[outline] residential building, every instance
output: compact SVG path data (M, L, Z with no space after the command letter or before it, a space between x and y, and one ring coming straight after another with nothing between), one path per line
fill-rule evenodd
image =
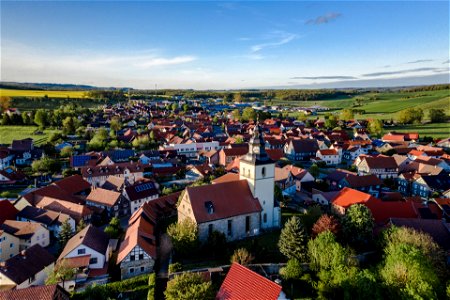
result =
M143 204L147 202L159 198L159 191L156 183L150 180L141 180L133 185L129 186L124 189L123 196L129 201L130 205L130 209L132 214L136 212Z
M0 290L22 289L38 285L44 285L49 273L53 270L55 259L50 253L39 245L35 245L22 251L15 256L7 260L0 265Z
M20 243L20 239L17 237L11 234L6 231L0 229L0 262L3 262L12 257L16 255L20 252L19 247Z
M17 221L27 221L36 222L41 224L45 226L53 235L53 236L58 237L61 229L62 224L67 221L70 225L74 233L76 229L76 224L75 220L68 215L60 212L56 212L49 210L44 209L31 206L25 206L17 215Z
M37 244L43 247L49 246L50 242L50 237L49 230L41 224L39 223L24 221L20 221L6 220L0 227L0 229L18 238L19 240L19 251L30 248L32 246Z
M380 155L375 157L368 156L364 156L358 165L357 163L358 175L366 175L371 174L375 175L381 179L393 178L393 179L397 178L398 174L398 167L396 161L393 157L385 156Z
M335 149L326 149L322 150L317 150L316 155L316 157L312 159L319 162L322 161L326 163L326 165L336 165L341 163L342 158L341 151L339 151Z
M86 199L86 205L90 207L99 209L100 213L105 213L108 218L123 216L129 214L129 201L123 197L121 193L100 188L94 188L91 192Z
M108 165L104 165L90 166L81 168L81 173L83 178L87 181L93 186L98 187L103 185L106 181L108 177L112 175L124 178L126 183L133 184L138 178L142 178L145 166L139 162L136 163L132 161L128 162L118 163Z
M297 140L292 140L284 146L284 151L286 155L290 160L303 161L308 161L312 158L316 156L316 154L319 149L318 143L316 139L295 139Z
M25 300L70 300L70 294L63 289L63 288L56 284L52 285L32 286L27 288L15 290L0 291L0 300L12 300L16 299Z

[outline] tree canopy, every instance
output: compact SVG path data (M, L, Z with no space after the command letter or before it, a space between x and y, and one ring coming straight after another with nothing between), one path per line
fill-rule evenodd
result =
M177 275L171 280L167 283L167 287L164 293L166 300L179 300L204 299L206 300L210 299L214 299L214 292L212 288L211 282L206 282L200 274L196 273L184 273L180 275Z
M279 251L289 259L296 259L300 261L305 260L306 256L306 251L307 235L305 230L298 217L297 216L293 216L286 222L283 229L282 229L278 243Z

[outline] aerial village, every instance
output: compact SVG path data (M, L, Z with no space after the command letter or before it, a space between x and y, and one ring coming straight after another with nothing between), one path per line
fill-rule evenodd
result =
M163 101L131 100L122 104L105 105L96 111L79 110L75 117L64 123L63 133L55 134L45 143L39 143L35 136L0 146L0 299L66 299L189 299L172 294L184 288L171 281L198 273L211 299L291 299L298 293L315 298L316 292L308 292L308 280L290 277L295 262L303 275L315 269L304 258L325 230L336 234L340 243L352 246L354 259L362 266L378 255L376 241L390 227L413 229L428 235L449 263L450 257L450 138L431 141L414 132L403 133L389 131L388 124L382 124L384 133L370 131L370 120L336 120L331 129L322 117L298 120L281 113L285 108L252 103L222 104L222 99L202 100L176 98ZM369 227L363 232L352 218L358 213L369 215ZM307 239L297 248L288 243L301 231ZM309 116L314 116L326 107L296 108ZM21 112L10 107L6 112L12 118Z

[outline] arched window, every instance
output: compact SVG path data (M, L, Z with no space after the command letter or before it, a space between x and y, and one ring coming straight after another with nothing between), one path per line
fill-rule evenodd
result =
M266 175L266 170L264 166L262 169L262 176L265 177Z
M243 168L242 171L242 175L245 176L245 168Z
M263 215L263 222L266 223L267 221L267 215L265 212Z
M247 177L251 178L250 177L250 170L249 168Z

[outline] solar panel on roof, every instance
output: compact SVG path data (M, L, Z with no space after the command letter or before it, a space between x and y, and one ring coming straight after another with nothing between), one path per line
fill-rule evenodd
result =
M7 171L5 172L9 174L13 173L13 170L8 168L9 169L4 170Z
M144 191L147 190L155 188L153 187L155 186L151 183L146 183L135 187L135 191L138 192Z

